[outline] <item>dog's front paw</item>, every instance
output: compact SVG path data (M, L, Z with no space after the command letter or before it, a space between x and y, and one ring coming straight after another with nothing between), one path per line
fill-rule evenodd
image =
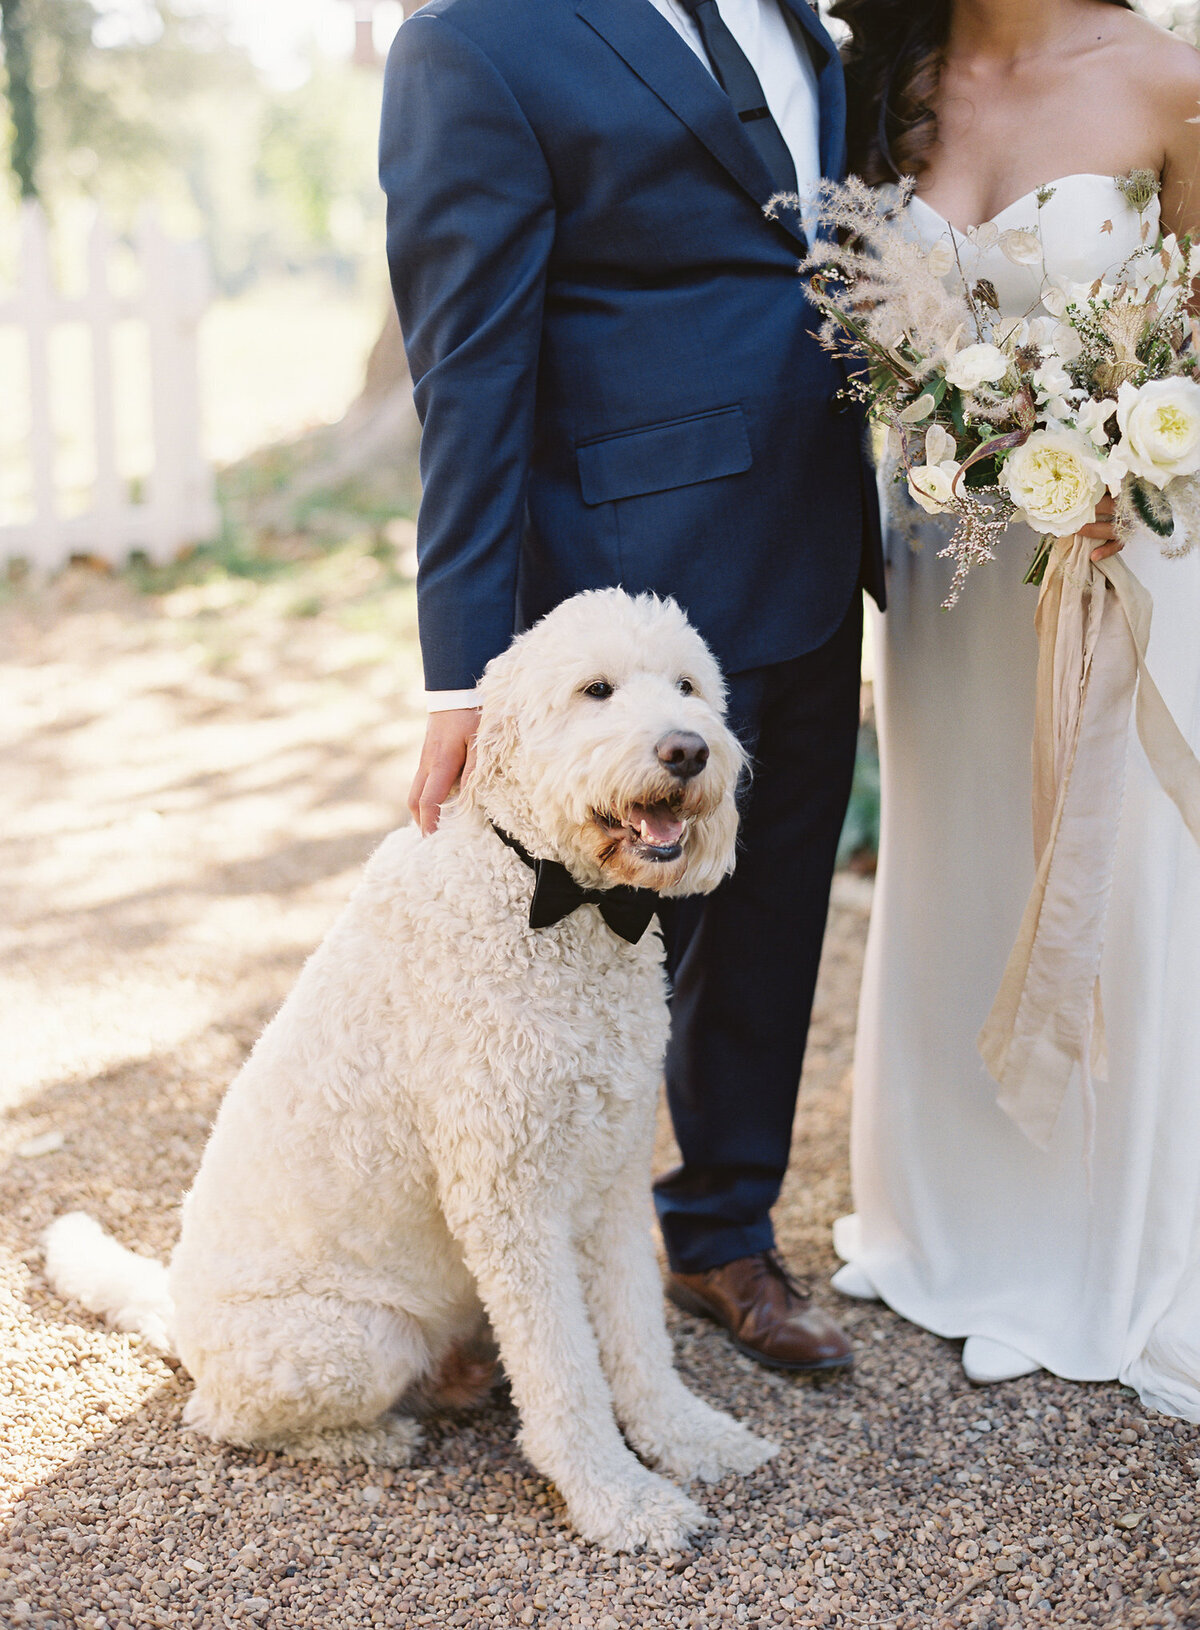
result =
M582 1537L612 1551L627 1551L644 1547L661 1555L690 1547L693 1535L712 1524L706 1513L685 1494L664 1479L639 1467L638 1472L622 1482L588 1490L567 1500L571 1518Z
M716 1482L728 1473L748 1474L777 1454L779 1446L760 1437L725 1413L705 1408L703 1415L678 1423L666 1423L655 1442L647 1442L645 1451L660 1469L685 1482L697 1479L706 1483Z

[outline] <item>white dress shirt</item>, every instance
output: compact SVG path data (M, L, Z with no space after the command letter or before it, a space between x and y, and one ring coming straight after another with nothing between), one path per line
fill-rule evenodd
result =
M769 110L793 158L799 194L803 200L820 177L818 83L803 28L778 0L718 0L718 12L758 77ZM658 12L670 23L710 71L711 67L696 21L677 0L649 0ZM804 210L805 226L811 232L808 210Z
M820 177L819 134L819 106L816 76L802 27L777 0L717 0L720 15L757 74L767 105L794 159L798 191L802 199ZM711 73L711 66L695 21L677 0L648 0L678 33ZM426 692L426 702L430 712L479 706L476 691L472 690ZM811 234L809 210L803 209L802 215Z

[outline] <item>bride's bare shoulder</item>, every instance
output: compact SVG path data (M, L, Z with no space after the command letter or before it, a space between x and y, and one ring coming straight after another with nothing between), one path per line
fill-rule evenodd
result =
M1094 11L1107 14L1097 23L1104 31L1108 73L1116 76L1112 88L1123 87L1125 102L1135 108L1145 134L1160 139L1168 150L1178 139L1179 123L1200 113L1200 52L1185 40L1147 18L1115 5L1096 3Z
M1134 82L1168 94L1192 92L1193 96L1200 95L1200 52L1184 39L1146 17L1120 7L1106 4L1095 8L1108 14L1104 19L1110 41L1124 60L1122 65Z

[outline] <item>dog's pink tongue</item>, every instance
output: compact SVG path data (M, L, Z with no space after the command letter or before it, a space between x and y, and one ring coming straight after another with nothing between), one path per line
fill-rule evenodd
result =
M636 805L631 808L628 823L644 840L656 847L668 847L679 842L685 829L685 822L665 805L653 806Z

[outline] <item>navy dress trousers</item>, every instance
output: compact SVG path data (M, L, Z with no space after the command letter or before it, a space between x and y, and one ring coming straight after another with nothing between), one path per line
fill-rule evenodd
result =
M836 845L849 788L857 721L862 586L882 601L883 569L878 519L860 412L840 398L843 367L816 343L817 317L795 268L806 247L797 211L766 217L772 174L723 88L649 0L432 0L402 25L388 59L381 134L381 177L388 201L388 259L422 424L417 613L428 689L468 689L514 633L578 590L615 584L675 597L710 644L730 680L732 720L752 754L738 870L713 896L661 909L674 994L667 1086L683 1164L655 1188L660 1220L673 1265L694 1272L771 1245L769 1211L783 1177ZM838 177L844 166L844 83L834 45L805 0L785 0L818 78L822 173Z

